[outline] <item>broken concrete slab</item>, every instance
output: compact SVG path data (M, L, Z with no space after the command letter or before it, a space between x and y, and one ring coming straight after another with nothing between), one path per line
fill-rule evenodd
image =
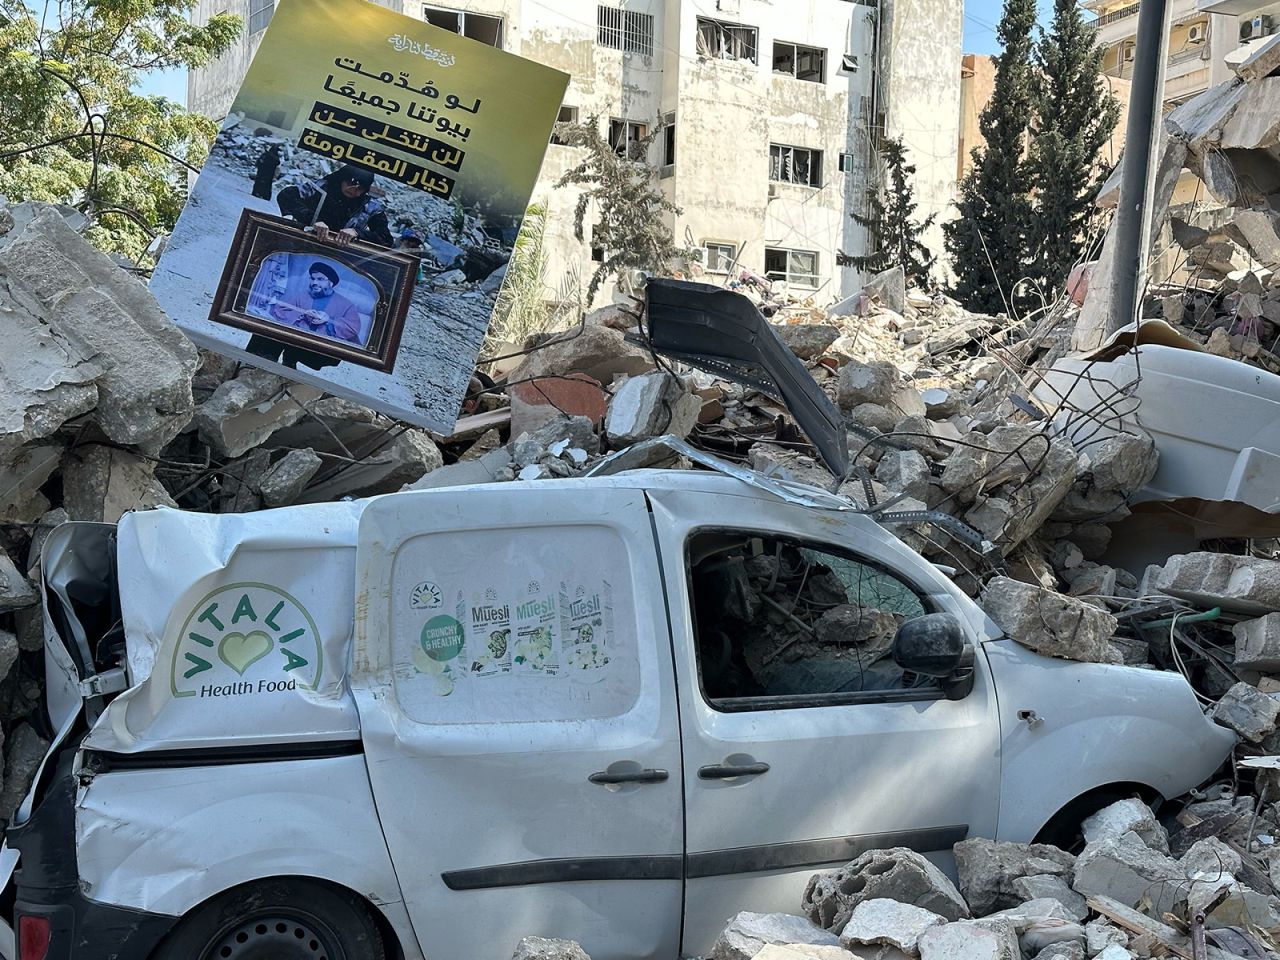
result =
M648 351L627 341L621 332L601 324L587 324L580 330L558 335L535 348L509 376L511 382L582 373L607 386L618 376L635 376L654 369L655 363Z
M1151 848L1165 854L1169 853L1168 832L1156 818L1150 807L1139 799L1127 798L1108 805L1085 819L1080 827L1086 842L1121 836L1131 831L1137 834L1144 843Z
M890 450L885 452L875 469L875 478L888 489L896 493L901 492L914 499L922 501L926 501L931 477L929 463L922 454L914 450Z
M1239 668L1267 672L1280 670L1280 611L1259 618L1243 621L1235 625L1232 630L1235 643L1234 665Z
M1233 685L1214 707L1210 714L1213 720L1233 730L1246 740L1256 743L1276 731L1280 712L1280 701L1260 692L1255 686L1242 681Z
M462 461L435 469L414 482L403 486L403 490L421 490L489 483L512 479L514 474L510 452L507 447L501 447L474 460Z
M1025 901L1013 886L1015 880L1024 876L1043 875L1070 877L1076 859L1068 853L1046 844L1025 844L997 841L974 837L960 842L953 848L960 882L959 887L974 913L981 916L1003 909L1017 907Z
M892 401L901 375L895 365L884 361L869 363L852 360L840 369L838 385L839 406L847 411L865 403L871 403L886 406Z
M894 313L901 315L906 311L906 288L904 271L902 265L897 265L874 275L864 286L863 292L874 298Z
M936 866L915 851L899 847L866 852L838 870L815 874L808 881L801 903L805 915L818 926L840 933L848 922L858 904L866 900L884 898L913 905L940 915L949 921L969 917L969 907L954 885Z
M1246 52L1244 59L1237 64L1230 64L1234 72L1245 81L1256 81L1272 75L1280 68L1280 35L1272 35L1256 43L1251 44L1244 48Z
M669 434L682 439L692 431L701 409L701 399L686 390L684 384L664 370L630 377L614 394L605 419L605 431L613 448L625 447L656 436Z
M918 953L918 938L928 928L947 923L946 919L928 910L908 904L886 899L870 899L858 904L841 934L840 941L843 946L868 945L890 945L910 954Z
M1117 627L1117 620L1106 612L1074 598L1005 577L995 577L986 585L979 599L979 605L1011 639L1043 655L1088 662L1110 663L1117 662L1109 642Z
M310 481L324 464L322 458L309 447L290 451L270 468L260 481L259 488L264 504L269 507L278 507L293 503L303 492Z
M932 927L921 935L919 942L921 960L1021 960L1020 946L1012 924L1006 921L984 919L953 922L940 927Z
M814 360L822 356L841 334L840 328L830 324L776 324L773 328L785 345L801 360Z
M1088 843L1076 861L1072 885L1075 890L1087 897L1100 895L1112 898L1130 907L1136 907L1146 899L1151 903L1156 917L1172 910L1178 901L1185 898L1188 884L1177 861L1148 847L1137 834L1131 832L1118 837L1109 837Z
M1094 957L1113 944L1123 947L1127 946L1129 937L1125 931L1103 919L1099 918L1091 921L1085 925L1086 940L1086 949L1089 956Z
M1015 879L1012 886L1015 893L1029 901L1047 899L1060 903L1069 919L1082 922L1088 916L1088 909L1084 897L1072 890L1067 881L1061 876L1037 874Z
M0 792L0 819L8 821L29 790L35 774L49 747L49 742L40 736L30 725L23 723L16 728L4 742L5 763L4 767L3 788Z
M221 384L208 399L195 410L194 421L202 438L221 457L237 457L262 444L278 430L296 423L306 415L306 404L319 400L322 394L317 388L293 382L255 367L244 367L236 377Z
M1051 944L1035 954L1034 960L1085 960L1086 954L1084 945L1074 941Z
M76 232L54 208L43 204L25 203L8 208L15 225L0 237L0 281L21 313L36 321L25 334L5 342L31 345L51 337L69 346L46 359L24 353L22 358L12 355L14 364L32 363L41 368L69 359L65 374L49 369L48 386L61 392L61 398L42 413L55 419L64 410L83 406L87 401L85 360L97 365L95 420L110 439L155 454L187 424L192 412L191 380L198 363L196 349L168 318L142 283L123 271ZM20 384L40 371L16 372L7 377ZM15 395L15 406L23 404L26 391Z
M1039 467L1049 453L1052 439L1041 428L1018 424L997 427L988 434L974 432L965 437L965 443L958 444L947 459L941 479L943 488L952 493L969 492L968 502L984 490L991 490L1008 481L1023 480Z
M14 664L18 658L20 649L17 636L12 632L5 630L0 630L0 681L7 677Z
M318 475L300 498L300 502L311 503L339 499L345 496L356 498L397 491L407 484L415 483L444 465L442 454L427 432L419 429L407 429L393 437L378 450L353 463L343 463Z
M1159 466L1159 454L1152 437L1121 432L1086 448L1082 455L1083 459L1082 470L1090 475L1093 487L1101 492L1117 492L1128 496L1142 489L1154 476Z
M28 504L39 495L40 490L61 464L64 448L58 443L34 443L23 447L13 453L7 461L0 465L0 517L16 519L20 522Z
M526 937L519 942L512 956L512 960L590 960L589 956L576 941L559 939L549 939L537 937Z
M72 448L64 458L63 479L64 505L71 519L115 523L128 511L149 509L159 506L176 507L175 503L154 475L155 463L126 450L101 444Z
M513 384L507 390L511 406L511 436L518 436L522 433L534 431L547 421L562 416L584 416L596 425L602 423L608 408L608 396L597 381L583 374L571 374L566 376L542 378Z
M840 947L839 939L836 935L813 924L805 918L786 914L767 914L741 912L734 916L715 942L709 960L751 960L768 944L784 945L807 944Z

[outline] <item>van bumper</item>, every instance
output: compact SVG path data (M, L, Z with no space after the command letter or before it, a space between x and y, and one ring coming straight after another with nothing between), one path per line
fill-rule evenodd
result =
M68 771L51 784L44 798L26 822L8 828L6 843L20 853L13 923L21 950L23 917L42 918L48 922L50 944L42 960L140 960L147 957L180 919L92 901L85 897L80 889L76 855L74 809L76 780Z

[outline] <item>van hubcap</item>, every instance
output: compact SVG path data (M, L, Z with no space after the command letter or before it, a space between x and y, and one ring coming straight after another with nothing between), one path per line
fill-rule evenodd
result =
M202 960L343 960L344 954L334 949L327 935L312 921L295 917L269 916L245 920L225 934L204 953Z

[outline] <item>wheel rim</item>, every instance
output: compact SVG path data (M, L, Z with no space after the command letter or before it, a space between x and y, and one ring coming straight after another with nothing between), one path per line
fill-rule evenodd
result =
M270 915L250 917L229 928L204 951L200 960L344 960L346 954L335 946L331 934L324 925L312 917L274 912Z

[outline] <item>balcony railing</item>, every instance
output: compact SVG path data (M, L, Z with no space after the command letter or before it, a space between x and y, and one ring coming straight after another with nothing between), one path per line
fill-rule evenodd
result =
M1096 29L1105 25L1137 14L1139 10L1139 4L1135 3L1114 11L1101 15L1088 24Z

